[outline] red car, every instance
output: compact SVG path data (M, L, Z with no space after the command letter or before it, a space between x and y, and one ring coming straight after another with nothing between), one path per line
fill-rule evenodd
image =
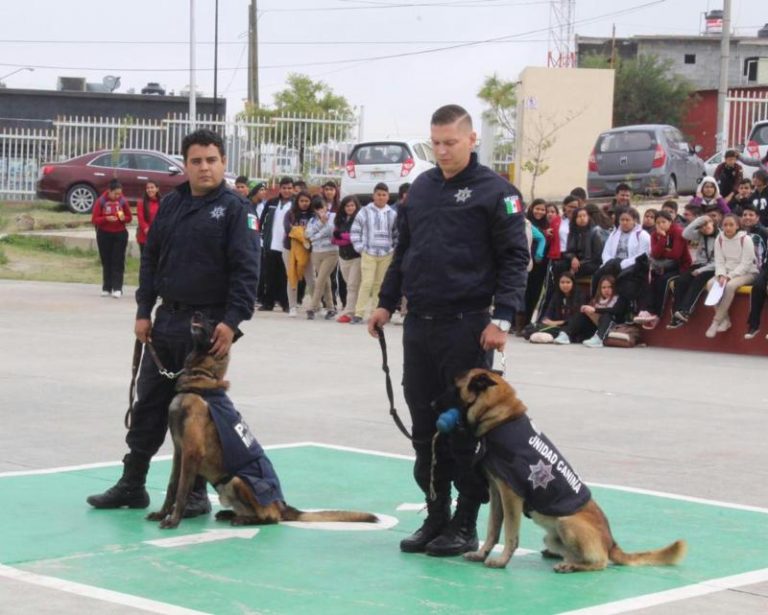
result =
M117 154L110 150L103 150L90 153L59 163L48 163L43 166L36 187L37 198L65 203L69 210L76 213L90 213L97 197L106 190L109 183L114 177L121 181L126 199L133 203L142 197L146 182L152 180L157 184L162 195L188 179L183 166L176 160L158 151L124 149Z

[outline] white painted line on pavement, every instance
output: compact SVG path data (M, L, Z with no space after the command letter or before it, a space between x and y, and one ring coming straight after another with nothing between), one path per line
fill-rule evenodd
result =
M94 599L113 604L141 609L149 612L167 615L209 615L204 612L185 608L170 604L92 586L33 573L0 564L0 577L23 582L80 596Z

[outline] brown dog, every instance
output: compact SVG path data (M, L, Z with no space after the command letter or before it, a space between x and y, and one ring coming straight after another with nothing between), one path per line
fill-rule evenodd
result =
M165 501L161 509L148 515L148 520L159 521L161 528L174 528L179 525L189 493L198 474L216 487L222 505L233 509L217 512L216 520L228 520L234 525L264 524L293 521L377 522L378 518L370 513L343 511L304 512L287 505L283 498L278 478L270 462L225 394L229 384L224 378L229 358L217 359L209 353L213 326L198 312L192 318L191 328L194 346L186 360L183 373L177 384L178 393L170 405L169 426L174 446L173 464Z
M526 416L527 407L517 397L514 389L499 375L483 369L474 369L456 378L456 387L464 420L476 436L483 439L485 450L482 465L490 486L490 510L486 540L479 550L463 555L467 560L483 562L490 567L505 567L518 545L521 517L525 513L546 530L544 556L564 558L553 568L557 572L604 570L609 561L623 565L666 565L680 563L686 552L686 542L679 540L662 549L639 553L625 553L615 542L605 515L591 496L589 490L550 441L533 426ZM488 557L500 537L502 521L504 525L504 547L500 557Z

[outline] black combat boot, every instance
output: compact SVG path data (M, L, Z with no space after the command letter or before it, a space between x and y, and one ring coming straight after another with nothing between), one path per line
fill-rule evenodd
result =
M409 553L417 553L424 552L428 543L440 535L447 525L450 519L450 493L444 495L440 495L435 501L427 500L427 517L421 527L412 534L400 542L400 547L401 551Z
M207 494L207 484L205 479L201 476L197 476L192 490L190 491L183 514L183 518L192 518L210 513L212 509L210 501Z
M87 503L98 509L111 509L124 507L133 508L145 508L149 505L150 499L145 487L145 481L149 466L149 458L132 453L123 458L124 469L121 477L116 484L102 494L92 495L87 498Z
M456 512L441 534L433 540L426 546L425 551L430 556L452 556L471 551L477 550L479 544L476 529L476 522L480 506L480 502L469 500L459 495Z

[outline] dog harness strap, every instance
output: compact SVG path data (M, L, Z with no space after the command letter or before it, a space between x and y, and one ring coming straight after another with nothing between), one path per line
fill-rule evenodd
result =
M383 360L382 368L385 374L385 386L388 399L390 406L389 412L396 425L406 438L413 441L413 438L401 420L394 405L394 395L388 363L388 358L387 353L386 342L383 329L380 325L376 325L375 329L377 333Z
M212 484L213 487L216 488L221 485L225 484L231 481L235 476L231 474L227 474Z

